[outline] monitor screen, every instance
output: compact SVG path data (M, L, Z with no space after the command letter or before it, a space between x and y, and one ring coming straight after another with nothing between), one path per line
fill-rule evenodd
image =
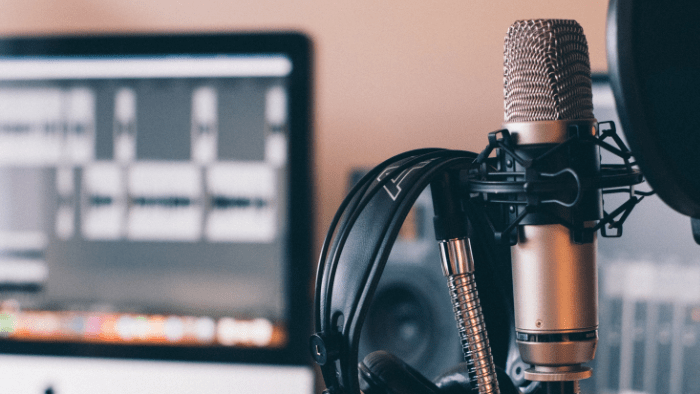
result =
M307 362L305 346L309 330L311 232L309 156L310 104L310 44L301 34L244 34L0 39L0 342L5 353L284 364L301 365Z

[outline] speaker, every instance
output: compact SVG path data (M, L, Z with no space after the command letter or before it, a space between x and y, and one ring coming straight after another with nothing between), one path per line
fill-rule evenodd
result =
M432 225L433 211L430 192L427 188L419 197L404 223L388 260L369 309L362 331L359 348L359 360L375 350L384 350L398 357L431 380L463 360L462 350L445 277L442 272L438 246ZM363 173L358 171L352 174L351 180L359 180Z

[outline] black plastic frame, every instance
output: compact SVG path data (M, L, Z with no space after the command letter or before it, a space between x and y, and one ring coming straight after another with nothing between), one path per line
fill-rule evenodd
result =
M480 193L485 202L511 207L509 220L497 228L489 218L488 223L497 242L505 242L512 246L518 243L514 228L528 219L528 224L561 224L572 231L574 243L592 243L594 233L600 230L604 237L619 237L622 233L622 225L636 204L651 193L635 191L633 186L645 181L642 174L630 160L631 153L617 133L614 122L608 121L597 124L608 126L595 136L580 132L579 125L573 124L569 126L569 138L563 142L553 146L533 158L521 158L507 128L489 133L489 144L478 156L476 162L480 169L474 170L466 191L473 193ZM585 172L579 175L573 168L574 161L569 160L566 169L555 168L556 173L545 173L535 168L537 164L572 145L577 147L576 151L584 151L582 142L598 150L591 152L594 158L602 149L622 159L625 164L599 164L597 169L578 168ZM603 197L595 198L596 189L603 194L628 193L629 199L610 213L606 212L598 202ZM543 194L559 191L575 191L577 196L569 203L554 199L542 200ZM523 168L515 171L503 170L509 166L503 163L511 159ZM555 178L568 173L576 182L564 182ZM584 221L599 220L594 227L584 227ZM500 151L495 159L488 158L493 150ZM589 196L583 198L587 203L579 204L584 192ZM611 137L616 146L604 142ZM617 230L609 233L607 228Z
M288 339L285 347L276 349L254 349L219 346L212 347L96 344L69 342L30 342L0 339L0 353L13 354L184 361L257 363L261 364L310 365L307 343L311 327L311 266L314 260L313 254L312 167L312 131L313 121L312 100L313 50L311 40L301 32L235 32L211 34L153 34L23 37L0 37L0 57L105 56L219 55L285 55L292 61L292 71L288 77L289 133L289 183L288 208L289 216L287 245L286 302L288 306L286 313Z

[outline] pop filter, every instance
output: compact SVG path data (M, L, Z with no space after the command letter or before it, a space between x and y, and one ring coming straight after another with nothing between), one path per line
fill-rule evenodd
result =
M700 132L696 119L700 106L700 29L698 25L700 14L700 3L696 0L684 0L668 2L623 0L611 0L608 11L607 28L607 46L609 74L621 123L634 157L650 185L664 202L676 211L693 218L700 218ZM694 220L694 226L700 221Z

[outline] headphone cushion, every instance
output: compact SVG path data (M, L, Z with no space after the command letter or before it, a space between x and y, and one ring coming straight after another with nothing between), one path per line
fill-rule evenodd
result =
M364 394L436 394L441 392L437 386L413 368L392 354L380 350L367 355L358 367L359 373L360 388Z

